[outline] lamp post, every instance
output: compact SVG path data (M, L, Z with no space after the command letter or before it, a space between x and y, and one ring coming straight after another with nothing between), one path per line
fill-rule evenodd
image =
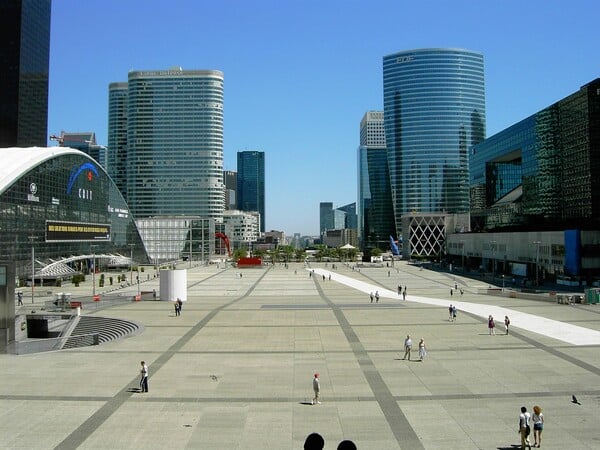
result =
M96 270L95 269L95 249L98 245L91 245L90 247L92 251L92 272L93 292L93 299L95 299L96 292L95 275Z
M28 238L31 244L31 263L32 267L31 272L31 299L32 305L34 302L34 297L35 275L35 255L34 242L36 238L37 240L37 236L30 235Z
M502 276L502 292L504 291L505 285L505 276L504 274L500 275Z
M133 250L135 246L135 244L128 244L130 247L130 276L131 284L133 284L133 274L132 270L133 264Z
M538 285L539 269L539 252L541 241L535 241L532 243L536 245L536 277L535 275L536 286Z
M492 278L494 278L496 269L495 268L495 247L497 243L497 241L493 240L489 242L491 243L490 244L492 253Z

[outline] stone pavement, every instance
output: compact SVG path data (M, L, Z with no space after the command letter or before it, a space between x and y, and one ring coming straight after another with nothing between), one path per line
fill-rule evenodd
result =
M191 268L188 273L188 299L179 318L170 303L146 301L86 310L82 313L136 320L145 326L142 334L99 346L30 355L0 355L0 448L5 449L139 449L302 449L305 437L316 430L325 438L325 449L335 449L342 439L352 439L360 449L518 449L517 420L520 406L541 405L546 418L543 449L600 449L597 426L600 413L600 344L594 340L600 329L599 305L561 305L545 301L512 299L477 294L488 284L395 262L395 268L351 268L342 264L313 264L314 274L300 264L242 271L211 266ZM511 334L487 335L487 311L497 317L510 310ZM150 393L137 393L140 360L148 361ZM312 373L320 372L322 405L310 406ZM402 344L407 333L413 337L413 361L402 361ZM421 337L427 342L428 354L424 362L416 361L416 344ZM460 304L457 322L448 322L448 305ZM407 285L407 302L397 299L396 285ZM159 289L157 278L143 283L143 290ZM464 290L464 296L449 296L455 282ZM370 290L382 293L379 303L369 303ZM74 295L90 286L70 289ZM570 402L574 393L581 404ZM134 294L135 286L122 290Z

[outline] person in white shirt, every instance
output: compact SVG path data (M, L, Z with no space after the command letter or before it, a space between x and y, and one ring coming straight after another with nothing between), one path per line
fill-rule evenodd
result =
M320 391L320 387L319 374L315 372L313 380L313 388L315 395L311 404L321 404L320 399L319 401Z
M141 361L141 368L140 372L141 376L140 383L140 391L143 392L148 392L148 367L145 361Z
M537 406L533 406L533 413L532 418L534 434L534 446L541 447L541 439L544 421L544 418L541 407Z
M408 360L410 360L410 356L412 347L412 341L409 334L407 336L404 342L404 347L405 351L403 359L404 361L408 355Z
M521 412L519 416L519 431L521 438L521 449L523 450L527 447L531 450L531 444L529 439L530 429L530 421L531 415L527 410L525 406L521 407Z

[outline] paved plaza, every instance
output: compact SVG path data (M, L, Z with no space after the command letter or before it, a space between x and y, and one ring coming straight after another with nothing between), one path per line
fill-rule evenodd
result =
M0 449L302 449L306 435L316 431L325 438L325 449L336 449L340 440L351 439L359 449L518 449L520 441L517 431L519 407L541 405L545 418L542 449L600 449L600 305L565 305L552 302L547 294L532 300L486 295L487 283L397 262L393 267L352 267L339 263L279 266L242 270L211 265L188 269L188 300L177 318L172 303L159 301L129 302L107 308L84 308L83 314L132 320L144 325L141 334L97 346L28 355L0 355ZM509 335L498 325L495 337L488 334L487 317L491 313L500 326L506 313L512 318ZM138 393L140 360L149 365L149 393ZM311 406L313 373L320 373L322 404ZM413 339L412 360L402 360L404 339L409 333ZM424 361L419 362L415 345L423 337L429 350ZM144 291L160 290L156 277L141 284ZM457 321L448 321L448 304L458 305ZM92 288L84 284L71 290L76 295ZM406 302L397 293L398 285L407 288ZM369 293L379 291L379 303L370 303ZM135 294L137 286L122 289L123 294ZM25 309L40 307L25 300ZM571 402L575 394L580 404Z

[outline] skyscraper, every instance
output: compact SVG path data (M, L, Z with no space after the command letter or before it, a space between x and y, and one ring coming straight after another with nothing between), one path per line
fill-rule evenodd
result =
M256 211L260 213L260 231L265 232L265 157L264 152L258 151L241 151L237 153L237 179L238 209L242 211Z
M109 125L110 173L117 175L115 181L119 184L123 182L121 161L126 160L125 175L126 197L133 214L138 218L151 216L184 215L221 219L224 207L223 162L223 72L211 70L186 70L176 68L162 71L133 71L129 73L126 94L123 85L112 83L109 88ZM123 126L126 122L127 137L124 145ZM126 114L122 102L127 103Z
M122 82L110 83L109 88L108 140L107 171L124 197L127 198L127 117L128 95L128 83Z
M407 50L383 57L384 119L392 198L396 225L399 232L402 225L401 216L416 213L456 214L469 212L468 149L485 138L485 105L483 56L475 52L458 49L434 49Z
M384 250L388 247L389 236L396 234L391 195L384 125L384 111L367 111L360 122L360 144L358 150L358 200L357 207L359 244L362 250L377 248Z
M43 147L47 146L48 85L50 32L51 0L3 0L0 4L0 77L2 84L0 91L0 147L19 147L38 146Z

